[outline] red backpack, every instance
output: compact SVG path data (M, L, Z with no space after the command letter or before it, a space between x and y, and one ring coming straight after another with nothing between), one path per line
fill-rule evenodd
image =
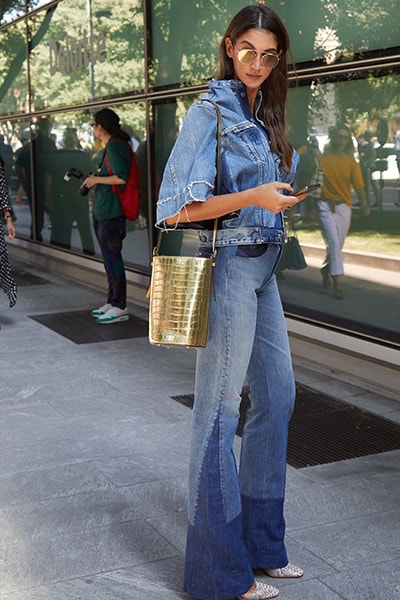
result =
M131 155L130 171L123 193L121 190L119 185L112 185L112 191L117 194L119 199L124 216L127 220L134 221L138 218L139 214L140 201L139 184L139 173L136 156L129 143L122 140L117 140L126 144L130 151ZM107 170L110 175L113 175L109 164L107 152L105 154L105 162Z

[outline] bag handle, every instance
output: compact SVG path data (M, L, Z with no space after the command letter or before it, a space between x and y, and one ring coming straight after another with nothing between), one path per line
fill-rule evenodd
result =
M217 114L217 137L216 160L216 188L217 194L222 188L221 156L222 140L222 118L221 111L218 104L214 101L210 99L202 99L205 101L211 103L215 107ZM218 217L214 219L212 247L212 252L213 266L215 265L216 249L216 238L219 218ZM163 231L161 230L158 236L157 244L153 252L153 255L158 255L161 243L161 240Z
M216 177L216 190L218 194L222 188L222 181L221 158L222 136L222 118L221 111L218 104L214 101L210 99L205 99L205 101L209 102L215 107L217 114L217 131L216 168L217 172ZM216 251L216 239L218 223L218 217L214 221L212 248L213 267L215 263Z
M104 161L105 162L107 171L110 176L114 174L111 169L108 156L107 150L107 146L108 142L107 142L100 165L99 166L99 171ZM121 139L112 137L109 141L119 141L125 145L129 150L131 154L131 161L134 160L133 150L129 142ZM118 195L120 191L119 185L113 183L112 188L112 192ZM126 185L127 181L126 183L120 185ZM130 164L130 170L131 168L131 162ZM128 177L129 179L129 174Z
M217 193L219 193L222 187L221 157L222 137L222 118L221 111L218 104L214 101L210 99L204 99L204 101L211 103L215 107L217 114L217 148L216 163L217 167L216 184Z

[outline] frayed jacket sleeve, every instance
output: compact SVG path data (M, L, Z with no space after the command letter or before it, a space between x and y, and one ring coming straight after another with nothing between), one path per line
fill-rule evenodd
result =
M205 102L197 101L189 109L180 132L167 162L164 172L158 198L156 225L161 227L164 220L177 214L187 205L195 201L204 201L214 193L216 173L217 119L215 108Z

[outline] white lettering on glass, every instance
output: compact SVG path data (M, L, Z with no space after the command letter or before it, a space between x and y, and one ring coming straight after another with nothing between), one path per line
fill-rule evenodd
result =
M106 56L106 40L103 31L98 34L92 33L89 37L86 28L83 32L81 39L73 40L67 35L63 43L52 40L49 41L50 60L50 75L53 76L57 71L64 73L74 71L83 67L87 68L90 65L94 65L98 62L101 63L105 62Z

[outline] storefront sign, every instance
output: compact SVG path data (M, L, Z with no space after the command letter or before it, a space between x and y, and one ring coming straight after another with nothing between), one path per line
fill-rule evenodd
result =
M53 76L58 71L62 73L70 72L93 65L97 62L103 63L106 59L105 53L106 47L106 39L103 31L98 34L92 33L89 37L86 29L84 30L81 39L74 40L67 35L63 43L52 40L49 43L50 57L50 75Z

